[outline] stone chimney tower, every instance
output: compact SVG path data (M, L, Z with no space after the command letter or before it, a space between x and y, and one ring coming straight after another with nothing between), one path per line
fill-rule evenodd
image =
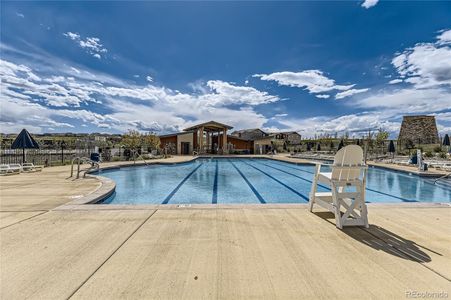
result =
M403 142L409 140L416 144L432 144L439 143L439 139L438 134L435 117L434 116L420 115L415 116L404 116L400 130L398 140Z

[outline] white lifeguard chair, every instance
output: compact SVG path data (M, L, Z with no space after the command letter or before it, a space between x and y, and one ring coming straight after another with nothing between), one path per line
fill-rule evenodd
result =
M364 165L362 147L355 145L349 145L339 150L335 155L333 164L331 167L331 172L325 173L321 173L321 164L317 163L309 199L309 209L312 213L314 203L334 213L337 227L341 229L345 226L362 226L369 227L368 223L367 208L365 201L365 191L367 171L367 166ZM331 188L331 192L318 192L318 185L320 182Z

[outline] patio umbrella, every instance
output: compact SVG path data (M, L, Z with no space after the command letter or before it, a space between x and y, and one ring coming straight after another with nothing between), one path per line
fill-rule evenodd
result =
M339 150L344 147L344 142L342 139L339 144L338 149Z
M450 139L448 134L446 134L443 140L443 145L446 146L448 151L450 144Z
M395 148L393 140L390 140L390 142L388 148L388 152L392 153L393 157L394 156L395 150Z
M450 139L448 134L446 134L443 140L443 145L446 146L450 146Z
M22 149L23 151L23 162L25 162L25 149L39 149L39 145L38 144L26 129L23 129L19 134L14 141L11 146L12 149Z

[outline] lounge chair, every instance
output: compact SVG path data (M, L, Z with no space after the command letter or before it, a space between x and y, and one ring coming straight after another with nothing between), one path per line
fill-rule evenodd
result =
M22 166L22 170L25 172L35 172L42 171L43 167L44 166L37 166L32 163L23 163Z
M19 164L9 164L10 169L14 170L19 172L19 173L23 171L22 166Z
M11 168L9 165L3 164L1 165L0 166L0 175L11 175L18 174L20 173L20 169L15 168Z
M363 162L363 152L360 146L354 145L349 145L339 150L335 156L331 172L327 173L321 172L321 164L316 164L316 168L310 194L309 205L310 212L312 212L314 203L322 207L327 209L335 215L336 226L341 229L345 226L363 226L368 227L367 207L365 203L365 191L367 167ZM317 187L320 182L329 186L331 190L330 192L318 192ZM344 212L340 211L343 206Z

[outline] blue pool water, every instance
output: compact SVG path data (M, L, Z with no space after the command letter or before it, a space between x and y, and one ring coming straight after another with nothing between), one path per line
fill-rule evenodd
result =
M307 203L314 170L314 165L299 165L267 159L239 159L213 158L211 159L199 159L188 163L169 165L156 165L132 167L100 171L99 175L113 179L117 184L115 193L101 203L114 204L168 204L247 203ZM376 168L370 168L368 172L367 189L367 202L386 202L451 202L451 189L434 185L431 180L424 179L413 175Z

